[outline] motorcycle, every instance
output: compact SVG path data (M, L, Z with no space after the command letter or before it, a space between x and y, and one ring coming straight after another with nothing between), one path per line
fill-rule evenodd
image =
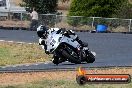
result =
M53 63L57 65L62 62L68 61L72 63L79 64L83 62L92 63L95 61L95 54L91 51L89 49L87 44L84 44L86 45L82 47L77 41L71 38L67 37L60 31L52 31L50 30L46 40L45 39L47 46L47 50L51 53L49 54L53 54ZM61 62L58 62L58 60L54 60L57 58L54 57L58 57ZM42 40L40 38L39 42L41 43Z

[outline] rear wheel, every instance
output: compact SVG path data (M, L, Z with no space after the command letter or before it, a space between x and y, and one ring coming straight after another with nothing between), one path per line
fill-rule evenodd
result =
M93 63L95 60L95 56L90 52L89 52L87 57L86 60L87 63Z

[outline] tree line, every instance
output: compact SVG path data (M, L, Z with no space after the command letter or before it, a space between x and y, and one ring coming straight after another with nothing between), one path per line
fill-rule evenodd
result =
M79 16L96 17L110 17L127 18L132 18L132 4L130 4L129 0L71 0L71 3L69 11L68 16ZM38 12L38 13L43 14L51 13L55 13L57 12L57 8L58 0L23 0L24 3L20 5L23 6L27 7L31 9L34 7L35 7Z

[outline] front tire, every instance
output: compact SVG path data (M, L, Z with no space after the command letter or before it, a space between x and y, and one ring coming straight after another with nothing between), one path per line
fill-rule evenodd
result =
M95 60L95 56L90 52L89 52L87 57L86 58L86 62L89 63L93 63Z
M80 58L75 58L68 53L67 51L63 50L62 53L69 61L69 62L77 64L80 64L82 62L78 59Z
M60 44L61 45L57 48L56 52L55 50L57 56L64 59L66 61L67 60L72 63L79 64L81 63L81 60L80 60L77 52L75 48L72 46L66 43L64 43Z

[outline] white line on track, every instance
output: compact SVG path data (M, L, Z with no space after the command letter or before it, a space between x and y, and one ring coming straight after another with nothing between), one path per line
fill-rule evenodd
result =
M38 44L36 43L32 43L20 42L12 41L0 40L0 42L5 42L12 43L23 44L27 44L31 45L34 44Z
M0 40L2 42L6 40Z
M9 43L13 43L13 41L8 41Z
M35 64L36 66L40 64Z
M31 65L27 64L24 66L28 66L27 67Z
M7 67L0 67L4 69L5 68Z
M14 68L18 66L14 65L11 67L15 67Z

